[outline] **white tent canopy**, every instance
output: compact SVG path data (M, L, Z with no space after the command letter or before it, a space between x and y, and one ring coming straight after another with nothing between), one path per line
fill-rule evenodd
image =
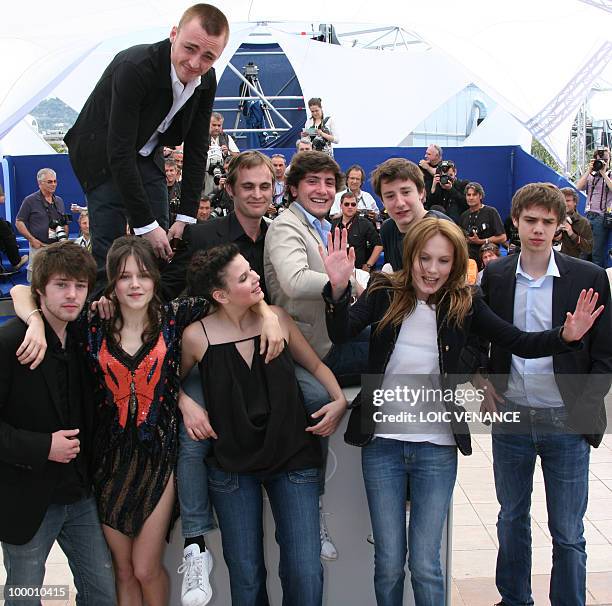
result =
M438 0L434 3L315 1L297 3L274 0L212 1L226 13L233 28L230 43L216 69L219 76L230 57L257 24L266 21L294 67L305 96L322 96L327 113L333 114L338 125L343 146L396 146L426 117L469 83L474 83L515 119L499 119L500 129L476 129L472 140L490 144L507 144L502 132L514 139L524 139L524 128L539 138L560 163L564 165L569 127L579 105L597 79L611 80L612 36L612 3L608 0L540 0L533 2L518 0L504 7L482 0ZM0 81L4 82L0 105L0 141L32 109L53 91L78 110L108 61L120 48L165 37L187 4L173 0L107 0L103 3L60 0L51 8L40 0L27 0L4 7L0 27ZM375 51L329 45L284 33L291 30L289 22L333 23L346 29L355 23L399 27L417 34L429 47L429 51Z

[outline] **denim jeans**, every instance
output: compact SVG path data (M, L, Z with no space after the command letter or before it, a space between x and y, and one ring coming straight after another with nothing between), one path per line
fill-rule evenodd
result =
M332 345L331 349L322 360L330 369L336 377L342 386L360 384L361 380L360 375L368 372L368 358L370 331L369 326L355 337L346 343Z
M86 197L90 221L92 240L92 252L97 264L99 277L105 270L106 256L111 245L116 238L126 235L126 227L129 219L123 198L111 178L87 193ZM169 218L167 189L165 175L154 162L152 156L146 157L139 156L137 160L138 169L150 208L154 217L162 228L168 229Z
M611 231L606 228L604 224L603 215L599 213L592 212L588 212L586 216L590 223L593 235L592 262L605 269L610 266L609 254L608 254Z
M205 459L210 449L210 440L195 441L189 437L181 417L179 424L179 447L177 469L178 494L181 514L182 535L187 539L200 536L216 528L208 493L207 469ZM305 369L297 365L295 369L296 377L302 391L307 412L311 414L330 401L330 396L322 385ZM185 393L205 408L199 370L195 367L182 384ZM321 438L324 463L320 471L319 492L323 495L325 482L325 471L329 438Z
M493 446L494 470L497 498L501 506L497 524L499 546L496 576L496 585L506 606L533 605L531 586L531 549L530 506L536 457L540 455L545 487L549 530L553 544L553 562L550 586L550 601L556 606L578 606L586 604L586 558L583 519L587 505L588 491L589 445L581 435L564 433L566 414L564 408L532 409L507 402L500 410L520 410L524 416L519 425L499 424L493 427Z
M266 573L263 544L263 504L262 485L267 492L276 527L275 537L280 549L279 575L283 592L283 606L318 606L322 605L323 579L323 570L320 560L320 551L318 493L319 470L314 468L282 473L263 479L251 474L228 473L212 467L209 470L210 495L220 524L224 558L229 570L232 603L237 606L265 606L269 604L266 589Z
M94 498L86 498L69 505L50 505L37 532L29 542L23 545L13 545L2 541L3 560L7 575L6 585L29 586L42 586L45 573L45 562L56 539L67 558L72 572L77 593L76 602L77 606L111 606L116 604L115 588L111 558L101 528ZM20 599L16 601L6 599L5 606L40 606L41 602L37 599L27 600Z
M374 581L377 606L401 606L403 602L406 557L407 553L405 521L406 491L408 478L411 486L411 505L408 537L409 559L408 563L416 606L439 606L444 604L445 585L440 562L441 538L457 473L457 448L449 446L441 446L426 442L407 442L378 437L362 449L362 467L375 544L375 566Z

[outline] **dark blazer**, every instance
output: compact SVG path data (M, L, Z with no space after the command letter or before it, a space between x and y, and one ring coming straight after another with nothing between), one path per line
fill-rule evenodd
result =
M261 249L261 254L257 254L254 249L257 244L247 237L234 212L225 216L210 220L200 224L192 224L185 227L181 244L171 262L162 270L162 294L165 300L169 301L179 296L185 288L187 270L193 254L199 251L204 251L221 244L236 243L241 251L252 267L260 276L260 284L267 300L267 296L265 288L263 268L263 242L267 228L267 224L262 218L261 223L261 234L258 242Z
M475 292L471 309L461 327L448 323L446 305L440 305L437 312L439 366L442 389L454 389L469 378L464 371L469 366L463 358L470 334L494 340L525 358L534 358L569 350L580 345L569 346L560 337L560 329L531 333L524 332L498 317L486 304L480 294ZM334 343L342 343L357 335L367 326L372 325L368 358L368 373L380 375L380 386L401 328L388 325L379 333L375 328L387 311L391 302L389 289L378 289L371 293L372 280L367 289L353 306L349 307L349 291L337 302L332 301L330 284L326 284L323 294L326 304L326 319L329 336ZM346 443L358 446L365 446L371 441L375 428L373 416L375 409L371 398L362 391L351 406L352 410L345 436ZM451 426L459 450L467 456L472 453L468 423L454 421ZM457 410L457 406L451 403L444 403L449 411Z
M141 227L155 221L137 166L137 154L150 138L167 115L173 103L171 78L170 43L167 39L154 44L134 46L119 53L107 67L85 104L74 126L67 132L65 139L74 171L85 193L112 178L123 199L132 227ZM216 79L214 69L210 69L203 77L193 95L174 117L168 131L159 135L159 145L174 146L184 142L184 157L180 213L195 217L204 179L209 137L210 117L216 90ZM159 147L154 159L163 175L165 169Z
M0 496L0 540L19 545L27 543L38 530L49 505L53 490L58 480L60 464L48 460L52 433L61 429L72 429L63 418L56 381L47 358L34 370L20 364L15 354L25 335L27 327L21 320L13 319L0 327ZM84 425L79 434L83 456L92 419L92 406L82 408ZM92 393L91 389L83 389L82 393ZM85 370L83 366L81 374L85 380ZM47 343L50 329L47 325Z
M553 279L553 295L552 324L556 326L564 323L567 312L573 312L581 290L592 288L599 293L599 302L607 307L589 332L583 338L584 348L553 356L555 379L568 413L568 427L584 435L591 445L598 446L606 427L606 417L604 399L610 388L612 368L612 311L610 303L610 287L606 272L594 264L553 251L560 276ZM481 286L490 307L502 318L513 323L516 278L515 274L519 255L511 255L488 265L483 275ZM492 344L489 365L489 372L506 376L490 377L500 395L506 390L511 364L511 352L499 345Z

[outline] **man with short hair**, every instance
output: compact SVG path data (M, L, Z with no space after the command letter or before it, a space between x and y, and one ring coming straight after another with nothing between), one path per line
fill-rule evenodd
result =
M585 605L586 599L586 558L583 522L588 496L590 447L600 445L606 425L604 399L610 388L612 368L612 319L609 284L605 271L593 264L552 251L554 234L565 218L565 200L560 190L550 183L533 183L520 188L513 197L511 215L518 230L521 244L520 253L499 259L485 268L481 285L488 304L497 315L525 331L540 331L563 325L568 312L573 312L581 292L593 288L606 308L582 340L581 347L562 354L536 359L522 359L492 343L490 352L489 377L499 395L497 406L489 404L488 410L517 414L518 423L503 422L493 425L493 460L497 498L500 504L497 526L499 545L496 582L504 606L533 605L531 586L531 551L530 510L534 468L539 454L544 479L549 529L552 539L552 569L549 594L551 604Z
M352 192L357 202L357 211L367 211L370 218L373 219L378 215L379 210L375 200L369 193L361 189L366 179L365 170L359 165L356 164L349 167L345 173L346 183L346 190L337 193L334 202L330 211L330 215L332 219L338 218L343 213L340 204L340 200L344 192Z
M482 245L490 243L501 245L507 240L503 223L497 210L493 207L482 204L485 194L483 187L478 182L469 182L465 188L465 193L468 209L460 216L459 225L463 230L467 240L469 257L477 262L479 269L482 269L479 252Z
M65 136L73 169L87 196L92 225L93 253L101 272L104 268L107 251L116 238L125 234L128 221L135 234L148 238L157 255L165 260L172 255L170 240L181 237L186 223L195 223L196 210L204 180L210 119L216 88L216 79L213 65L225 48L229 35L229 25L221 10L207 4L196 4L185 11L176 27L172 28L169 39L149 45L138 45L120 52L107 67L85 104L75 124ZM168 199L163 163L163 146L173 147L184 142L184 156L180 208L175 222L168 231Z
M310 139L308 138L301 138L296 141L296 153L298 153L304 151L312 151L312 143Z
M25 197L17 214L15 225L20 234L29 241L29 261L27 273L27 279L31 282L33 260L38 251L45 245L56 241L56 226L61 226L67 236L69 232L69 226L66 221L64 202L61 197L55 195L57 184L56 172L49 168L43 168L38 171L36 176L39 190Z
M281 208L284 210L285 206L285 202L286 160L283 154L276 153L271 155L271 159L274 171L273 196L272 203L267 214L269 218L273 218L277 216Z
M78 318L96 275L96 266L90 254L73 242L64 241L41 248L34 261L31 291L39 306L26 322L44 324L48 347L41 361L30 359L27 348L21 347L29 327L16 317L0 327L0 494L0 539L7 576L4 595L6 606L17 606L25 600L15 591L15 599L10 596L9 589L27 588L31 591L42 586L45 575L45 562L56 540L68 559L77 591L77 602L94 606L113 606L116 602L112 563L100 524L87 461L93 424L92 387L86 382L89 375L70 323ZM40 600L29 597L27 604L40 604ZM29 300L28 287L18 286L13 289L25 290ZM53 595L54 599L70 597ZM20 305L14 302L18 314Z
M85 211L80 213L78 221L80 231L80 235L75 239L75 243L80 246L84 248L89 252L91 252L91 239L89 221L89 216L87 211Z
M213 192L215 187L214 178L214 170L223 168L225 161L238 154L239 150L232 137L223 131L224 116L218 112L213 112L210 119L209 144L206 166L206 173L204 187L204 192L209 195Z
M424 206L425 192L425 186L422 172L418 166L412 162L403 158L390 158L376 167L371 176L372 186L377 196L381 199L390 218L383 223L380 234L385 256L385 264L389 263L393 271L402 270L403 239L411 224L427 216L450 220L447 216L440 212L434 210L426 211Z
M376 263L383 249L379 235L373 223L358 212L358 204L353 191L346 191L341 194L340 208L342 216L332 221L332 230L338 227L341 233L346 228L348 235L348 245L355 249L355 267L369 273Z
M211 212L211 202L209 197L203 194L201 197L199 206L197 214L197 223L200 224L206 222L210 218Z
M176 162L173 158L167 158L164 163L165 165L166 185L168 190L168 201L176 200L180 201L181 195L181 183L178 179L179 169Z
M565 254L577 258L587 259L592 250L593 244L593 236L591 226L588 220L577 212L578 193L573 187L565 187L560 190L565 197L566 213L565 221L562 222L554 239L554 243L560 246L560 251Z
M419 166L422 170L425 184L425 189L427 202L425 206L429 206L434 203L429 203L429 198L431 195L432 184L438 168L438 166L442 160L443 152L442 148L438 145L434 144L430 144L426 149L424 156L424 158L419 161Z

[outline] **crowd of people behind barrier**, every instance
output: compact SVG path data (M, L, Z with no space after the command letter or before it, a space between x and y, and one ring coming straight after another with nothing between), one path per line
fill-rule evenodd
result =
M493 429L494 474L499 505L496 583L504 606L531 603L530 496L536 457L541 457L553 550L550 595L552 604L586 604L586 550L582 524L588 498L589 448L599 446L606 426L604 398L610 388L612 361L610 286L604 269L612 203L608 148L598 150L576 187L587 191L587 217L578 214L576 189L531 183L515 192L509 217L504 223L478 182L459 179L457 165L436 145L429 145L418 165L402 158L385 159L368 178L381 206L364 188L368 177L358 164L341 169L332 154L339 133L317 97L309 100L310 114L292 157L239 150L223 129L223 116L212 111L216 82L212 66L226 46L230 27L220 10L202 3L187 10L166 41L121 51L108 66L66 139L73 168L87 196L87 207L78 207L80 238L68 241L68 215L51 168L38 170L38 189L23 201L15 225L29 243L29 257L19 257L3 230L4 251L17 269L29 260L28 285L11 289L17 318L0 327L0 488L0 537L7 576L4 599L8 606L19 603L16 587L42 587L47 556L56 539L73 570L78 604L168 605L170 580L163 565L164 539L180 515L183 544L181 601L184 606L203 606L211 600L213 558L205 536L219 527L235 606L268 604L263 546L262 489L268 494L276 528L284 604L321 606L324 593L323 561L342 556L325 523L325 473L328 437L337 429L348 407L341 387L360 384L344 438L360 449L374 545L374 592L378 606L401 606L407 560L416 606L441 606L446 588L439 558L443 529L456 478L458 453L471 455L470 431L456 396L457 385L469 379L483 394L482 415L499 415ZM406 388L452 394L415 405L394 397L378 403L379 394L397 394Z

